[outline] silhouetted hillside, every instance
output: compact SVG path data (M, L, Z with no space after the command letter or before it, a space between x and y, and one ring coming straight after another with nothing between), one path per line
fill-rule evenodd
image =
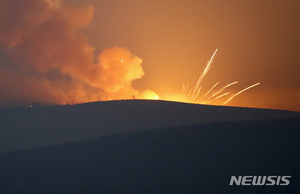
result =
M213 106L161 101L139 100L123 100L121 101L99 102L66 106L24 107L0 110L0 152L32 148L49 145L93 139L107 135L135 131L158 128L164 128L188 125L198 125L223 121L254 121L267 119L284 118L300 117L300 112L296 112L276 110Z
M197 193L300 193L300 146L299 142L300 136L300 117L296 118L266 120L260 121L249 121L208 123L200 125L185 126L129 132L76 143L70 143L14 152L0 154L0 193L136 193L140 194L155 193L186 193L190 194ZM230 175L292 175L290 186L229 186ZM247 112L253 109L241 109Z

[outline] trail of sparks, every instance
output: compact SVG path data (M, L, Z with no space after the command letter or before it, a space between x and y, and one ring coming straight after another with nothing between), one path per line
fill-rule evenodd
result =
M238 81L233 82L226 85L219 89L212 92L215 87L216 89L217 85L221 82L218 82L211 87L206 93L201 96L200 94L201 88L202 88L201 83L205 76L208 72L218 50L217 48L208 62L204 70L200 76L193 90L192 89L188 90L188 84L185 85L183 82L183 92L185 92L186 93L189 100L189 101L202 104L207 104L212 102L213 101L228 95L231 92L227 92L223 94L221 94L225 89L229 87L238 83ZM230 101L235 97L240 94L260 84L261 83L256 83L236 93L231 95L228 99L224 101L223 105L227 104Z
M230 101L235 97L243 92L247 91L245 90L249 90L249 89L254 87L260 84L261 83L258 83L254 84L240 91L235 94L234 94L227 100L222 104L224 105Z
M226 92L228 93L225 93L216 97L208 102L209 103L215 100L227 95L231 93L230 92Z
M196 91L197 90L198 90L201 83L201 82L209 70L211 65L218 50L217 48L211 58L207 64L207 65L203 72L200 76L195 87L193 92L193 96L195 95Z
M199 104L208 104L215 100L219 99L220 98L229 94L230 94L230 92L226 92L228 93L225 93L216 97L213 98L211 97L205 101L203 101Z
M217 82L213 87L210 87L212 88L199 99L197 100L201 100L205 98L213 89L214 88L221 82Z
M221 89L217 91L214 93L213 92L213 96L215 96L222 92L223 90L233 85L238 83L238 81L234 81L236 82L233 82L229 84L228 84Z

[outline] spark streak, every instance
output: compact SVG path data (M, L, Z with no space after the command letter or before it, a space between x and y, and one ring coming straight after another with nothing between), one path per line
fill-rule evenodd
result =
M204 70L199 77L199 78L194 88L189 90L188 88L188 84L185 85L183 82L183 92L185 93L186 97L183 101L187 101L195 103L204 104L208 104L218 99L228 95L230 94L230 92L222 93L225 89L229 87L238 83L238 81L233 82L226 85L221 88L214 91L213 90L217 87L220 82L218 82L211 87L207 92L200 96L200 92L202 87L201 83L205 76L208 72L218 50L217 48L208 62ZM240 94L260 84L261 83L256 83L236 93L231 95L228 99L224 101L223 105L227 104L230 101L235 97Z
M210 87L212 88L199 99L199 100L205 98L213 89L214 88L221 82L217 82L213 87Z
M215 96L222 92L222 91L230 86L231 86L238 83L238 81L234 81L236 82L233 82L229 84L228 84L219 90L213 93L213 96ZM219 82L218 81L218 83L219 83Z
M214 98L210 100L205 101L201 104L208 104L215 100L219 99L220 98L229 94L230 94L230 92L226 92L228 93L225 93Z
M256 86L260 84L261 83L257 83L255 84L254 84L242 90L237 93L232 95L228 100L223 103L224 104L228 103L230 101L236 96L247 90Z
M193 96L195 95L196 91L197 90L198 90L201 83L201 82L209 70L211 65L218 50L219 49L216 49L210 60L209 60L205 69L203 72L200 76L195 87L193 92Z

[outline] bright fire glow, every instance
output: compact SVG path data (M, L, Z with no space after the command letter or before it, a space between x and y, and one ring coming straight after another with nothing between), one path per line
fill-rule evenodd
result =
M189 85L183 83L183 92L180 94L167 94L166 92L166 100L184 102L191 103L204 104L225 105L238 95L260 84L261 83L257 83L250 86L242 90L235 93L228 92L224 92L225 89L229 87L238 83L238 81L233 82L226 85L219 89L216 89L218 85L221 82L218 82L211 87L208 91L201 95L200 96L202 86L201 83L205 76L208 72L214 59L218 49L216 49L204 70L200 76L194 88L190 89L189 90ZM221 98L225 100L221 103L215 103L216 100ZM230 93L231 94L229 98L227 97Z
M15 4L8 0L2 0L0 4L0 10L8 10L0 14L0 46L5 56L4 61L8 61L8 65L0 65L0 91L6 91L1 93L0 99L20 99L30 103L38 102L52 104L72 104L96 101L131 99L160 99L156 93L146 88L142 91L133 88L133 82L145 75L142 65L142 59L134 55L126 48L115 47L103 49L99 55L95 55L95 47L89 44L88 37L81 31L90 25L94 14L94 6L88 5L77 7L64 3L59 0L20 1L20 11L15 12ZM259 84L252 85L238 92L234 93L224 90L238 83L237 80L218 89L220 82L215 83L206 93L202 91L202 82L209 70L218 50L216 50L208 62L206 67L193 87L183 83L183 90L180 94L166 93L166 100L204 104L211 104L215 103L226 104L238 95ZM224 100L220 103L219 99Z
M150 90L147 90L141 94L140 97L142 99L149 99L158 100L159 98L159 96L154 92Z

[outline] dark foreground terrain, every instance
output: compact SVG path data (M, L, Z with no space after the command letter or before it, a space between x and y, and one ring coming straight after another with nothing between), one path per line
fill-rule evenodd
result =
M202 105L163 101L137 100L122 100L120 101L96 102L83 104L62 106L49 106L23 107L8 109L0 109L0 152L5 152L33 148L70 142L77 142L85 140L94 139L105 136L115 134L152 129L158 129L182 126L199 125L224 121L256 121L270 119L274 119L293 118L300 117L300 112L249 108L229 107Z
M186 194L201 193L300 193L300 118L299 113L295 112L221 107L215 107L164 102L124 101L123 103L117 102L118 108L112 109L115 103L93 103L74 106L26 108L5 110L1 112L1 139L6 140L6 149L2 148L5 152L0 153L0 193L52 193L135 193L139 194L158 193L182 193ZM229 186L231 175L240 176L272 176L291 176L289 185L285 186L276 185L270 186ZM61 141L53 141L52 145L44 146L44 141L59 138ZM97 133L94 131L108 130L110 125L115 132ZM17 151L8 151L13 144L19 144ZM85 135L80 142L79 134L94 134L94 138ZM164 126L148 129L149 126ZM55 144L55 142L69 142L70 143ZM17 134L9 133L10 128ZM15 124L11 121L15 119L19 120ZM28 149L32 145L37 148ZM165 111L168 107L172 112ZM110 112L106 116L103 112ZM17 140L24 141L20 144ZM128 111L132 114L124 114Z
M28 150L0 154L0 193L172 193L300 193L300 146L299 142L300 136L300 118L294 119L285 119L244 122L219 122L219 123L150 130L114 135L93 140L51 146ZM230 175L291 175L290 184L286 186L229 186Z

